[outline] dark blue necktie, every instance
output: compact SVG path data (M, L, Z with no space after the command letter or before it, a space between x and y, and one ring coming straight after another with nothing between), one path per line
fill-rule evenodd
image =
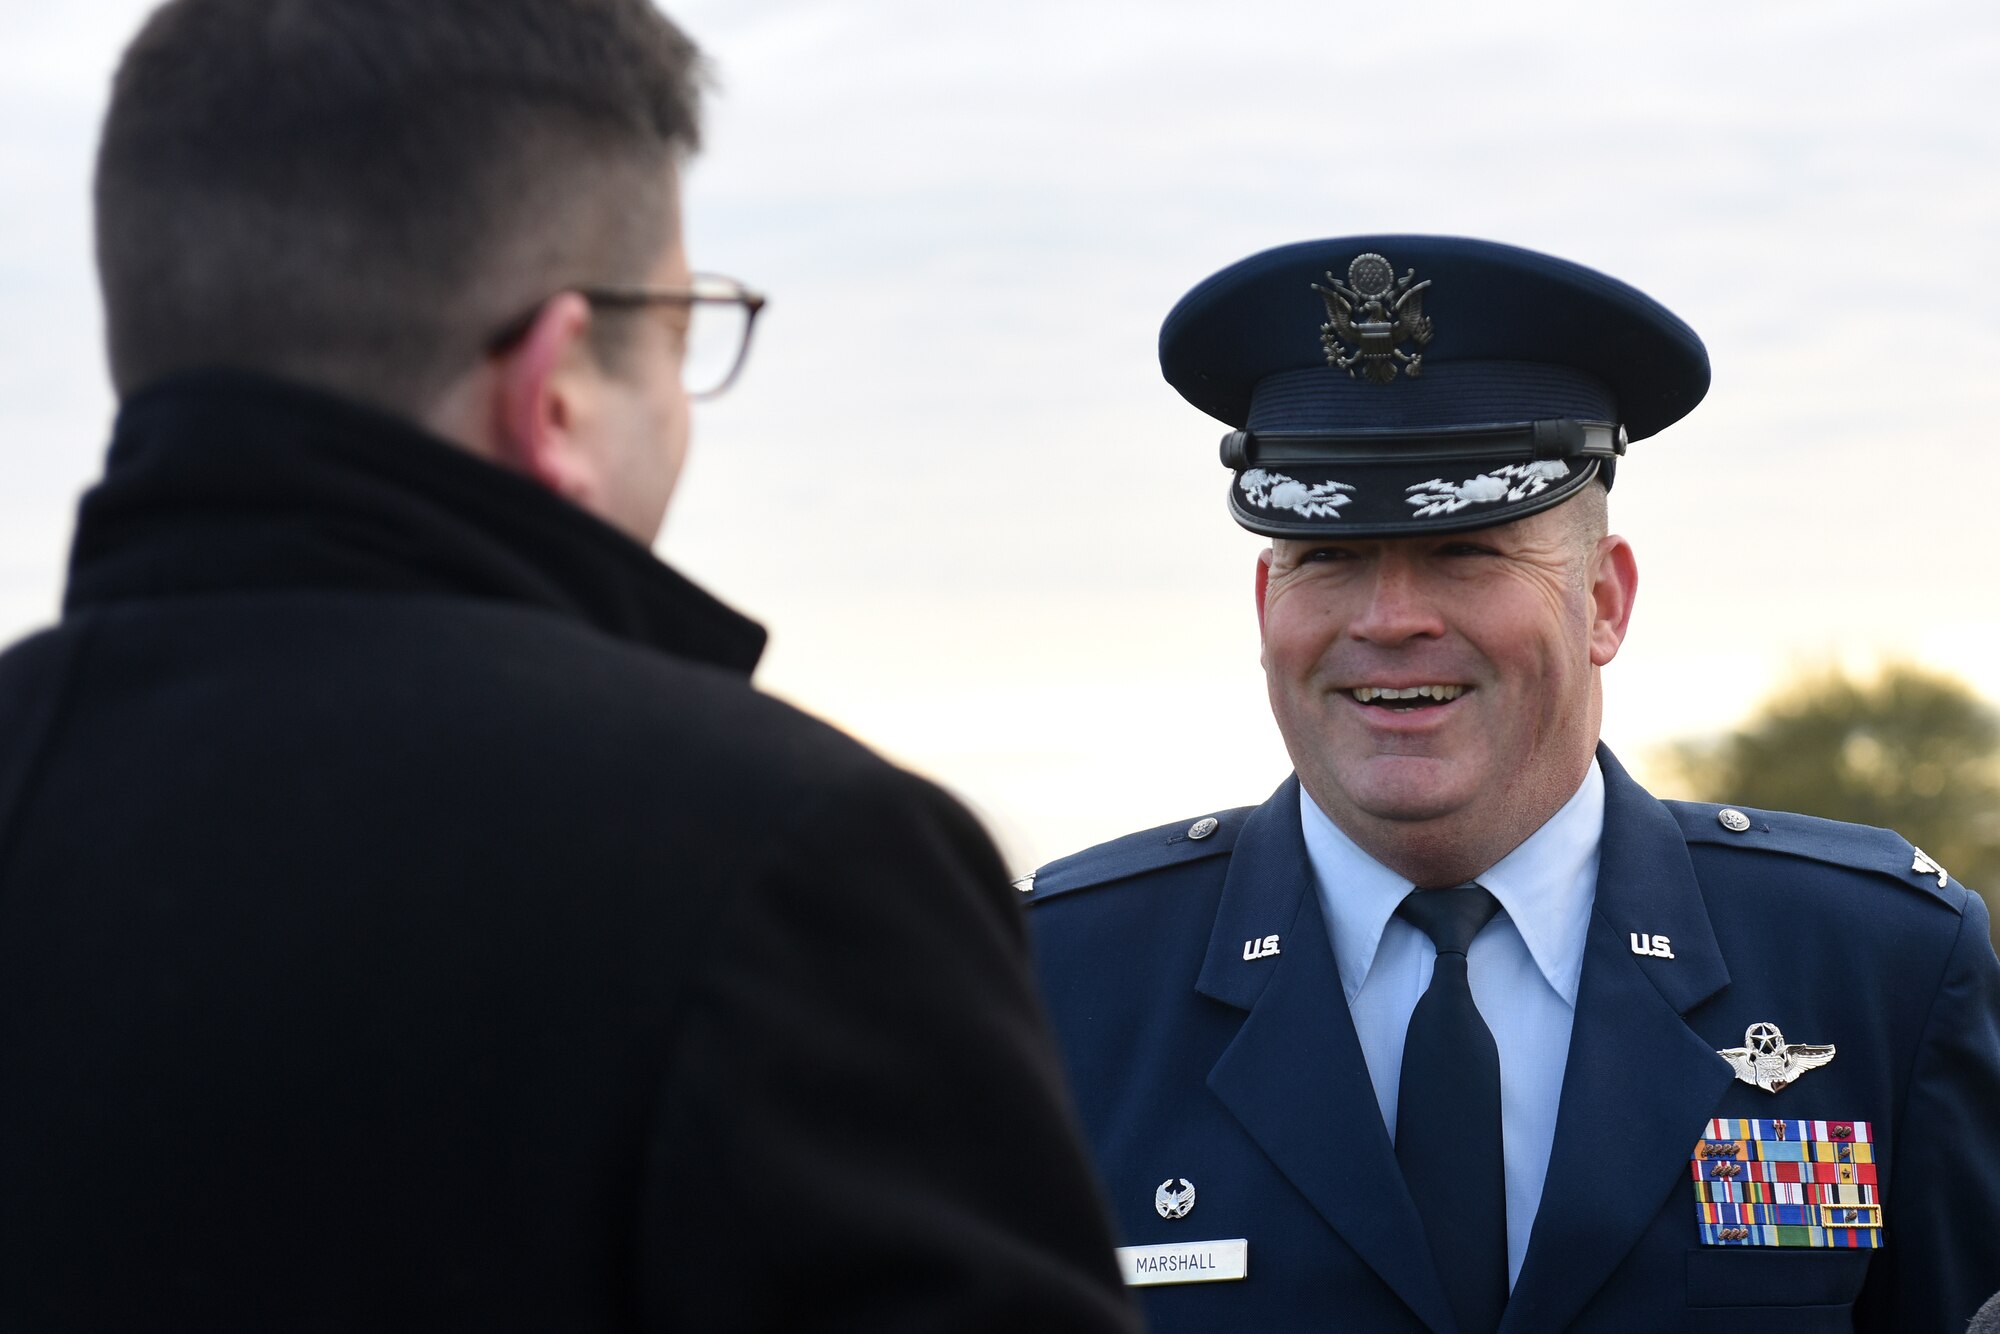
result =
M1396 1155L1425 1227L1431 1250L1461 1334L1492 1334L1509 1297L1499 1058L1492 1034L1479 1014L1469 987L1466 956L1470 943L1499 907L1489 892L1475 883L1445 889L1418 889L1406 897L1396 912L1430 936L1438 953L1431 983L1412 1013L1403 1054L1397 1118Z

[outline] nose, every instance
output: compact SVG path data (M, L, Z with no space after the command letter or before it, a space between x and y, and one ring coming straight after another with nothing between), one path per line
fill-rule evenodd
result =
M1366 591L1366 599L1347 627L1349 636L1375 645L1394 646L1415 639L1439 637L1446 631L1437 600L1421 569L1403 554L1392 550L1373 562L1372 582Z

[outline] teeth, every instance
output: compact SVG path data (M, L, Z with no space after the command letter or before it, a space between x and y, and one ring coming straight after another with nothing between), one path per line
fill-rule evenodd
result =
M1378 699L1393 700L1425 698L1443 702L1454 700L1464 693L1465 687L1458 685L1422 685L1402 688L1355 687L1349 692L1358 702L1368 703Z

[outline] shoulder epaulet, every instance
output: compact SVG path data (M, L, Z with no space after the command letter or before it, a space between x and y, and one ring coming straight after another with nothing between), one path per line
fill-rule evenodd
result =
M1068 892L1118 881L1162 868L1227 854L1252 807L1244 807L1165 825L1112 840L1049 863L1015 883L1031 905Z
M1804 858L1832 865L1875 872L1932 895L1955 910L1962 910L1966 890L1951 879L1947 871L1905 838L1891 830L1797 814L1744 807L1670 800L1664 803L1680 825L1688 842L1731 846Z

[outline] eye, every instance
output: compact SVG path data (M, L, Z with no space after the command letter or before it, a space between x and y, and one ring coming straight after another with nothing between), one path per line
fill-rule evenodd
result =
M1354 559L1354 553L1350 548L1334 546L1320 546L1303 551L1298 558L1298 564L1318 563L1349 560Z
M1448 557L1485 556L1497 554L1496 549L1488 544L1467 540L1442 543L1438 549L1440 555Z

